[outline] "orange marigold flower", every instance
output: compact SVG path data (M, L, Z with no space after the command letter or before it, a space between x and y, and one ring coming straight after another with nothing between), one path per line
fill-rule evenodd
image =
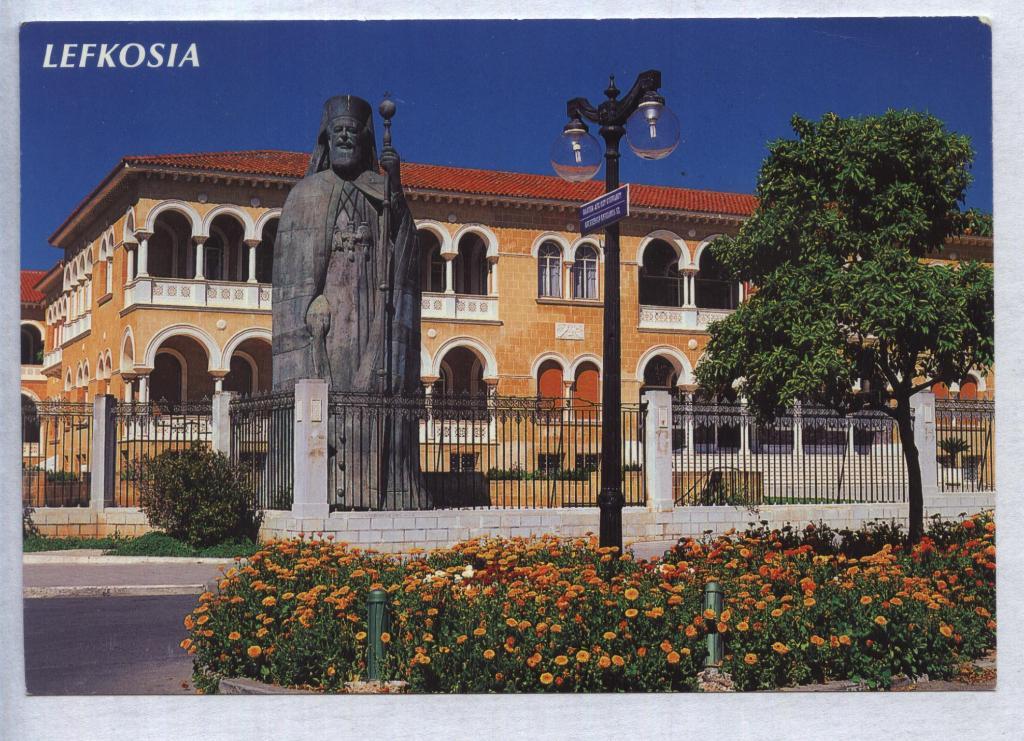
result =
M888 621L884 616L879 615L874 618L874 622L879 626L883 626L887 625Z
M770 614L771 614L772 617L779 617L784 614L784 610L780 608L777 608L772 610Z
M899 597L892 597L889 601L891 605L900 606L902 606L903 602L902 601Z
M851 645L851 640L849 636L844 634L844 635L839 636L839 643L844 646L848 646Z
M336 671L335 667L332 665L328 667L326 672L328 676L332 677L335 675Z
M614 665L618 667L622 667L626 661L621 656L616 654L611 657L611 660Z
M705 609L703 612L703 617L709 620L712 620L716 618L716 614L714 610L710 609Z
M636 589L631 587L624 590L623 596L627 599L631 601L636 600L639 596L639 591Z
M816 602L815 598L811 597L805 597L803 603L805 607L810 607L815 606Z
M682 603L682 597L676 594L674 594L668 598L667 603L670 605L677 605Z
M469 638L464 634L460 635L456 638L456 642L459 646L460 645L465 642Z
M728 625L723 622L718 622L716 625L717 633L724 633L728 631Z
M634 608L628 608L624 613L627 618L633 618L637 616L638 610Z
M388 643L391 641L391 637L390 633L386 632L383 632L380 638L383 643Z
M478 637L482 636L486 634L486 629L483 627L479 627L475 629L474 628L473 634Z
M228 638L231 641L236 641L240 639L241 635L238 631L233 631L229 633Z
M719 619L724 622L728 622L731 618L732 614L730 608L725 608L722 612Z
M608 631L604 632L602 637L606 640L612 640L616 637L616 633L611 631Z
M860 597L860 604L865 605L869 605L872 601L872 597L867 595L864 595Z
M776 642L772 644L772 649L781 655L784 655L790 651L789 647L785 644L780 642Z
M688 625L684 632L687 638L694 638L697 634L697 629L692 625Z
M275 597L269 596L262 600L261 605L269 607L275 605L277 601Z
M186 638L179 644L180 648L188 650L192 644L192 639Z
M262 648L257 645L250 645L247 650L248 656L252 658L258 658L262 653Z
M191 615L187 615L184 619L184 627L189 630L194 629L195 623Z
M643 646L642 646L637 649L637 655L641 657L645 656L647 652L647 648Z
M554 679L553 675L549 672L544 672L546 673L541 674L539 678L540 682L545 685L550 685Z
M558 633L562 632L562 626L558 624L555 624L551 625L550 630L553 633Z
M745 620L737 623L736 627L739 631L743 632L749 630L749 623Z
M543 659L540 653L536 652L528 658L526 664L531 668L535 667Z
M483 653L483 657L487 660L492 660L495 656L494 650L490 649L486 649Z
M677 664L680 660L680 655L675 651L670 651L666 657L666 661L670 664Z
M565 666L569 661L567 656L563 655L559 655L554 658L554 663L559 666Z
M197 624L202 625L210 620L210 616L207 614L203 614L196 620Z
M577 652L575 657L578 663L587 663L590 658L590 653L587 651L582 649Z
M945 637L949 638L953 635L953 630L952 626L946 624L942 624L939 629L939 632Z
M825 642L824 638L817 635L813 635L809 638L811 643L816 646L822 646Z
M365 640L368 634L364 631L360 631L355 634L355 639L359 641Z
M753 653L747 653L744 657L744 662L749 665L753 665L757 663L758 659L757 655Z
M506 619L506 625L509 627L514 627L512 628L518 627L518 620L512 617Z
M607 655L603 655L599 658L598 663L599 667L603 669L607 669L612 663L611 659Z

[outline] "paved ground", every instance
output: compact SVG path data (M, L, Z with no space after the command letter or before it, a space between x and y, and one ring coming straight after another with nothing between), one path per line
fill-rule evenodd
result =
M178 644L187 635L182 623L184 615L195 606L195 596L180 595L160 597L106 597L24 599L26 682L29 694L52 695L191 694L191 660Z
M148 559L135 559L119 557L101 557L80 552L54 552L45 554L27 554L23 559L23 585L25 597L58 597L85 596L112 591L123 596L133 596L175 594L198 594L219 578L222 569L228 569L234 562L198 562L194 560Z

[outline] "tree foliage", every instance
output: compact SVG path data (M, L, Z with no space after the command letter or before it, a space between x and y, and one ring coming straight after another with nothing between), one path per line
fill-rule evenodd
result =
M758 181L759 208L734 237L722 237L713 244L714 254L735 279L753 282L757 290L735 313L711 326L707 358L697 369L698 382L721 394L737 382L755 415L764 421L797 399L813 400L847 413L867 405L885 411L900 423L905 443L910 421L910 396L938 381L957 383L972 369L988 370L994 360L992 269L980 263L936 264L945 240L962 232L968 220L959 208L970 180L972 149L967 137L946 131L937 117L909 111L890 111L880 117L844 118L829 113L816 123L795 116L791 123L797 138L773 141ZM915 449L908 451L913 521L915 479L920 499L920 473ZM854 392L857 380L862 380L862 392ZM912 537L921 533L911 522Z

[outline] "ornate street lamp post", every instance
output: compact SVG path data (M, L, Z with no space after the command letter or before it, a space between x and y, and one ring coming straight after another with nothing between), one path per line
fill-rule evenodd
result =
M569 181L583 181L592 178L600 167L600 145L589 133L584 118L600 126L599 132L605 142L606 193L619 188L619 144L624 134L633 152L645 159L660 159L669 155L676 148L679 138L678 118L665 106L664 100L657 92L661 85L661 71L650 70L640 74L632 87L620 100L613 76L605 93L607 99L596 107L583 98L575 98L566 103L569 122L551 150L551 162L558 175ZM622 510L624 503L622 488L620 291L619 223L613 223L605 228L602 419L601 489L598 500L600 511L600 546L622 548Z

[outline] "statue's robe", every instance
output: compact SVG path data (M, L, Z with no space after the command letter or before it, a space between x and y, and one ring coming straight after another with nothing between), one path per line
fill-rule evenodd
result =
M301 378L324 378L333 392L370 394L364 404L387 412L388 406L375 399L385 388L381 370L389 371L392 392L414 394L419 391L420 294L413 222L400 188L393 189L389 234L383 234L384 176L368 170L349 182L327 169L305 177L291 191L282 210L274 251L273 310L273 373L275 390L289 389ZM348 412L332 406L337 413L329 425L328 442L335 504L344 507L398 508L415 506L423 488L419 485L417 436L410 415L355 415L351 397ZM386 349L386 294L380 287L388 281L388 241L394 247L394 309L389 370ZM385 425L371 424L371 417L384 418Z

